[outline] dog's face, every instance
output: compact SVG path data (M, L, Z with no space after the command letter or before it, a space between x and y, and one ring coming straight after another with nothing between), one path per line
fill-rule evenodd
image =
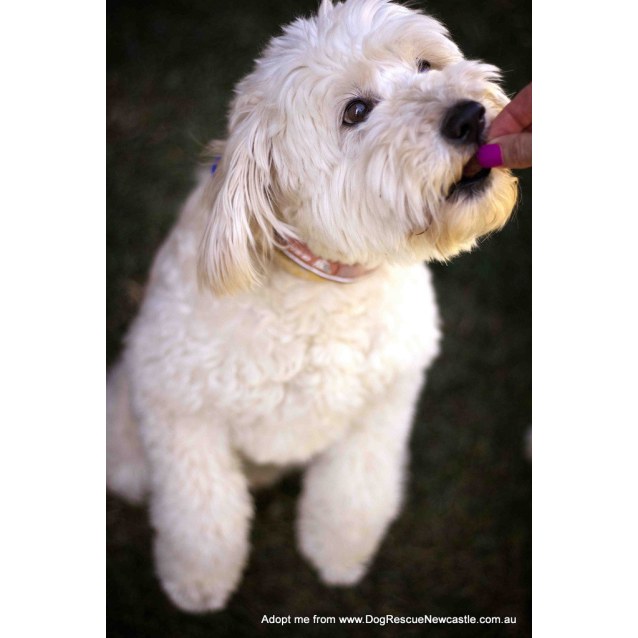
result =
M491 120L508 101L495 82L497 71L493 66L465 60L438 21L386 0L350 0L335 6L325 0L314 18L297 20L271 41L252 73L238 84L229 119L229 134L216 180L222 180L218 189L211 189L211 211L199 265L205 279L220 291L250 286L259 276L258 256L265 257L278 235L295 235L323 258L372 266L386 260L401 262L448 258L473 246L478 237L501 227L510 215L516 199L516 181L507 170L498 169L463 178L464 167L476 151Z

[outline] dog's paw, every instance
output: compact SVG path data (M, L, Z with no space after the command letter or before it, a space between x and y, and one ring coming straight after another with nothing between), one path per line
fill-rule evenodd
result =
M132 463L122 463L116 466L113 464L110 466L107 459L107 490L133 505L141 505L145 501L148 489L148 479L145 465Z
M367 565L363 563L353 565L342 564L338 565L315 565L319 573L321 580L326 584L332 586L339 586L344 587L356 585L363 577L367 570Z
M321 579L325 584L333 586L352 586L358 583L366 573L368 565L369 552L352 546L348 547L338 541L331 543L324 543L322 539L306 533L301 535L299 544L301 553L317 570Z
M219 556L217 561L211 560L210 556L185 555L176 551L174 547L158 538L155 545L155 553L157 572L162 587L173 603L183 611L194 613L216 612L223 609L238 583L243 563L236 564L228 561L228 556Z
M191 613L202 613L219 611L224 609L231 591L220 591L216 584L211 581L210 577L203 579L190 575L181 579L160 577L162 587L173 603L182 610Z

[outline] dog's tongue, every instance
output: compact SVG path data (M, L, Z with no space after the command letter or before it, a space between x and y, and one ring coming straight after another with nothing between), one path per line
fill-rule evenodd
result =
M464 167L462 173L463 177L471 177L478 173L482 168L477 159L475 154Z

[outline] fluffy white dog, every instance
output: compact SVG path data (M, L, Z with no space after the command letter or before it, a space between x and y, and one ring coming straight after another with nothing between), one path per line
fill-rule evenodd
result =
M109 488L133 502L149 496L158 575L166 592L179 608L196 612L221 609L237 586L248 557L252 505L250 487L273 480L284 468L305 467L297 528L299 548L327 584L348 585L361 580L388 527L400 510L411 421L426 369L438 352L439 333L436 303L424 260L445 260L475 245L477 238L504 225L516 200L516 181L507 170L483 170L473 175L465 167L481 142L486 126L508 101L495 83L498 73L493 66L465 60L440 23L413 10L384 0L352 0L336 5L324 0L315 18L297 20L271 41L251 73L238 84L230 111L227 141L215 143L217 170L204 174L155 260L145 300L129 334L122 361L110 372L107 390L107 480Z

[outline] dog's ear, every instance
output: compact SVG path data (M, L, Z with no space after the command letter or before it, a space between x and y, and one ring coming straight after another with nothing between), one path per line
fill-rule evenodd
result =
M244 104L239 101L233 107L229 128L231 133L226 143L213 179L219 182L210 186L209 195L204 197L208 218L200 246L198 262L198 274L201 285L212 288L217 294L227 294L249 289L261 280L266 263L278 236L291 235L289 227L277 218L274 208L273 195L274 191L271 141L265 129L265 121L258 115L259 106L253 102Z

